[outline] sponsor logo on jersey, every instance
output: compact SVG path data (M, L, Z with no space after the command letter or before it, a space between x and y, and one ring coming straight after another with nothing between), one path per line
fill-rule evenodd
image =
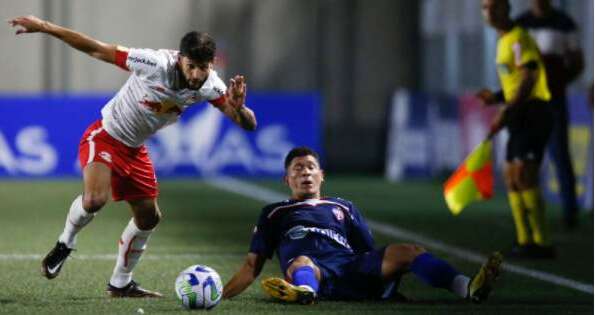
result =
M290 239L295 240L304 238L308 233L308 232L305 227L300 225L301 226L296 226L287 231L286 234Z
M133 56L129 56L128 59L130 62L139 63L145 64L149 66L155 67L157 66L156 62L154 62L144 58L141 58Z
M350 250L352 250L347 240L344 236L337 232L331 229L325 229L314 227L306 227L299 225L292 228L286 232L286 236L293 240L301 239L310 233L313 233L325 236L334 241L338 244Z

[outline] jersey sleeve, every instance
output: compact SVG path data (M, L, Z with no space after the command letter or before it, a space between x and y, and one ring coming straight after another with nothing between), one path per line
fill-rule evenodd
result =
M370 251L374 249L375 243L369 227L367 223L363 217L358 209L351 203L351 230L349 234L349 242L353 249L357 253L361 253Z
M539 52L536 45L528 34L525 34L525 36L520 36L518 40L513 42L511 47L513 54L514 59L514 63L516 67L520 67L531 63L532 62L538 62L540 58Z
M164 67L164 59L158 51L150 49L141 49L131 48L126 51L118 48L116 52L115 64L123 69L130 71L141 76L148 76L154 73L160 68Z
M251 239L249 252L251 252L268 258L272 258L275 249L274 246L274 240L272 236L272 232L271 225L266 215L266 211L263 211L259 219L257 224L254 228L253 234Z
M215 71L210 76L212 76L212 87L210 92L208 96L208 101L215 106L218 107L225 103L225 93L227 88L225 84Z

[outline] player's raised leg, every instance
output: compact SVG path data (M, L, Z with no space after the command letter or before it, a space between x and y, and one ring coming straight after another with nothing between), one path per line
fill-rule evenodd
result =
M161 213L157 204L156 199L142 199L140 200L128 201L132 209L133 217L129 222L123 232L119 242L118 258L111 278L106 291L112 297L161 297L162 294L141 288L132 278L133 270L139 261L147 245L148 240L155 227L157 226L161 218Z
M305 256L299 256L293 259L286 272L286 280L279 278L269 278L262 281L261 284L265 292L274 298L288 302L296 302L302 304L312 304L316 298L321 277L319 268L315 265L309 257Z
M82 228L91 222L95 215L105 204L109 198L110 188L111 169L106 164L94 162L89 164L85 167L83 172L84 186L84 194L76 197L72 203L66 219L64 229L55 246L46 256L43 260L41 269L42 273L46 278L51 279L55 278L59 273L69 255L76 244L76 237Z

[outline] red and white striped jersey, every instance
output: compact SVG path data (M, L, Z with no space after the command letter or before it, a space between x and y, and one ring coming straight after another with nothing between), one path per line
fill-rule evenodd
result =
M206 100L217 106L224 102L226 87L215 71L211 70L206 80L200 89L196 90L178 88L181 74L177 68L178 52L171 50L130 49L126 51L118 50L116 54L116 64L126 70L131 71L131 75L121 89L102 109L102 125L111 136L128 146L133 147L140 147L146 139L162 128L177 121L182 112L191 105L197 104Z

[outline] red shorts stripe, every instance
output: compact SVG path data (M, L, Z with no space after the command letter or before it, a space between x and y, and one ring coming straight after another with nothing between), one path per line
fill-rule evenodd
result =
M124 200L153 199L158 196L158 189L156 177L153 165L145 145L137 148L128 147L108 134L102 127L101 121L97 121L90 125L83 135L79 144L79 161L83 170L89 163L98 162L107 165L112 171L111 181L112 191L112 196L115 201Z
M87 143L89 146L88 156L87 163L88 164L93 161L93 160L95 156L95 146L94 137L102 131L103 131L103 128L97 128L92 131L87 138Z

